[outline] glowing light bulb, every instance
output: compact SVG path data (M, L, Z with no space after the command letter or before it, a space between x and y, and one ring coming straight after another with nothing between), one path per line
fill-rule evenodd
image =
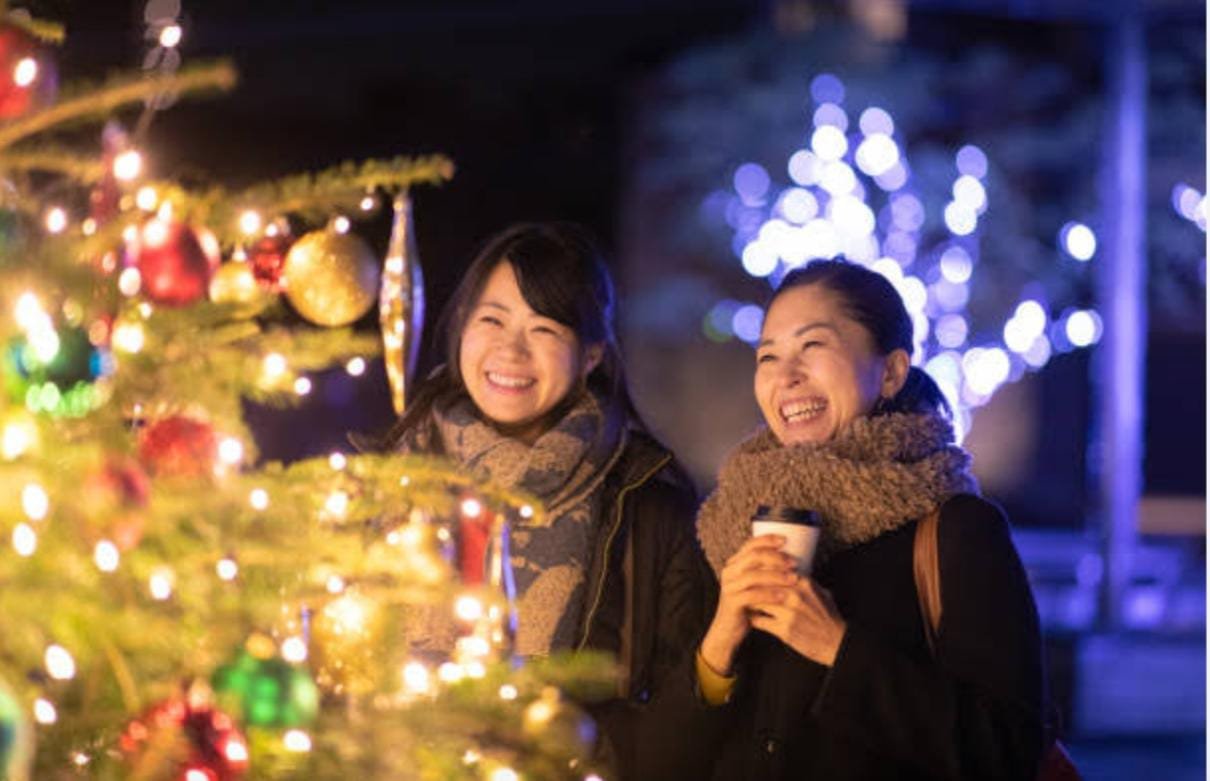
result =
M402 673L404 686L408 692L415 694L423 694L430 690L431 681L428 668L418 661L411 661L404 665Z
M81 224L81 230L84 236L91 236L95 234L97 229L97 223L95 219L91 217L88 217L83 220Z
M330 493L325 500L324 509L326 514L338 518L342 518L346 515L349 505L349 495L345 492L341 490L335 490Z
M5 423L0 438L0 454L6 460L13 460L24 454L35 444L37 437L37 428L31 419L16 419Z
M47 725L54 724L57 720L57 711L54 705L49 700L40 697L35 700L34 707L34 714L36 722L40 724Z
M130 149L122 152L115 156L112 169L115 177L121 181L131 181L137 178L142 171L143 165L142 155L136 150Z
M355 377L363 375L367 368L365 359L359 357L354 357L348 361L345 368L348 374Z
M362 211L370 211L376 206L376 200L373 195L365 195L360 202L360 207Z
M68 219L66 211L60 207L56 206L49 209L45 216L45 226L48 232L52 234L57 234L62 232L67 227Z
M312 747L312 740L306 732L298 729L292 729L287 731L283 737L283 744L288 751L299 753L303 753L311 751Z
M149 579L149 590L153 599L160 601L164 601L170 598L174 589L175 576L172 570L166 567L160 567L153 572Z
M49 511L49 496L43 487L36 483L29 483L22 489L22 508L29 519L36 521L40 521L46 518Z
M289 368L285 357L279 353L271 353L266 355L263 361L262 371L266 380L272 381L277 380L284 376Z
M239 569L237 564L231 557L226 557L217 561L216 568L216 573L220 579L228 582L234 580L238 574Z
M534 508L530 505L526 504L522 505L518 512L520 516L525 519L529 519L533 517L534 513Z
M249 497L249 502L253 509L260 511L266 510L269 505L269 497L268 492L260 488L256 488L251 491Z
M145 185L136 192L135 199L136 206L141 210L150 212L155 210L158 204L159 200L158 192L153 186Z
M470 517L478 517L483 511L482 503L478 500L473 498L468 498L463 500L460 506L461 513L465 516Z
M256 234L261 230L263 222L260 214L253 210L246 210L239 216L239 227L242 233L251 236Z
M108 540L103 540L98 542L94 549L94 562L99 569L104 572L112 572L116 570L119 565L120 559L120 554L115 544Z
M141 351L145 343L145 332L143 327L140 323L121 322L114 329L112 336L112 345L118 351L132 354L136 354Z
M335 218L332 224L333 230L338 233L344 234L349 232L351 225L350 220L346 217L342 215Z
M455 683L463 679L465 674L462 666L452 662L445 662L439 666L437 673L439 679L446 683Z
M282 658L291 663L300 663L306 661L308 655L308 651L306 643L301 637L295 636L291 636L282 642L281 651Z
M243 459L244 455L244 447L240 441L233 437L226 437L221 440L218 449L218 455L221 462L227 465L232 466L238 465Z
M1061 244L1070 256L1079 261L1085 262L1091 259L1096 252L1097 242L1094 232L1086 225L1076 222L1072 222L1065 225L1060 234Z
M309 395L313 388L313 383L308 377L300 377L295 380L293 386L294 392L299 396L304 396Z
M70 680L75 676L76 666L72 655L64 648L56 644L52 644L46 650L44 656L44 662L50 677L56 680Z
M227 741L223 751L227 760L234 763L242 763L247 761L249 757L247 746L240 739L230 738Z
M511 701L516 699L518 695L518 691L516 687L510 684L504 684L499 689L499 694L500 698L507 701Z
M25 523L19 523L14 528L12 534L12 543L17 554L23 557L27 557L32 556L36 549L37 543L37 537L36 533L32 527Z
M37 61L31 57L24 57L18 61L13 71L13 81L16 86L23 88L30 86L36 80L39 70Z
M828 161L836 161L842 159L848 148L848 142L843 131L832 125L825 125L816 128L812 134L810 145L815 154L823 160Z
M325 587L328 592L334 594L339 594L345 590L346 585L344 580L340 576L332 575L326 580Z
M119 292L128 297L132 297L138 294L141 288L141 275L138 268L130 267L123 270L119 276L118 283Z
M161 31L159 37L159 41L160 45L166 48L174 48L180 43L183 33L181 26L176 24L171 24L164 27Z
M343 453L337 452L333 452L329 457L329 464L332 469L338 471L344 470L347 465L347 458Z
M478 620L483 614L483 606L480 600L472 596L465 595L458 598L455 603L455 614L461 619L468 622Z

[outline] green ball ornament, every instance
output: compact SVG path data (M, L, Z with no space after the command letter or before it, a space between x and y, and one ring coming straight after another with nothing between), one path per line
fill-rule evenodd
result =
M276 728L305 726L313 722L318 715L319 701L319 690L307 670L277 657L262 659L244 650L234 661L221 667L213 674L211 683L221 705L228 710L238 714L245 725Z
M0 678L0 779L7 781L27 781L33 757L33 735L27 717L19 699L7 685Z

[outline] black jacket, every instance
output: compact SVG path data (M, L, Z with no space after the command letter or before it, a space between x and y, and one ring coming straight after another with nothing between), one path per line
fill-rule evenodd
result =
M1031 591L1000 509L981 498L962 494L943 504L938 534L942 611L936 658L930 655L916 595L912 564L915 522L832 556L813 575L834 597L848 628L834 665L830 669L803 658L767 634L754 631L736 657L739 678L731 703L714 710L726 716L725 743L712 778L729 781L748 779L1033 779L1041 753L1043 684L1039 625Z
M605 481L600 505L603 515L593 562L589 571L586 605L578 646L614 652L626 673L619 699L589 707L604 733L603 747L617 767L622 781L700 779L708 775L710 755L700 750L700 736L718 716L703 709L681 683L712 614L717 585L699 547L694 530L696 495L669 452L647 435L635 433Z

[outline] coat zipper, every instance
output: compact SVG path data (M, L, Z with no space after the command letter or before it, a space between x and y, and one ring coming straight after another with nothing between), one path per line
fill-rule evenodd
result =
M670 462L672 455L666 454L655 466L637 480L623 487L618 493L615 503L616 508L614 522L606 539L603 555L608 556L612 547L613 541L621 525L624 500L629 492L643 485ZM577 646L576 651L583 650L587 642L591 629L592 622L599 607L602 598L608 567L607 562L603 562L593 601L585 620L582 638Z

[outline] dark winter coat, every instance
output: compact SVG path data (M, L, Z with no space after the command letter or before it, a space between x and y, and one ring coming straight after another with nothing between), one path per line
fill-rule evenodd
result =
M717 586L694 534L696 497L690 483L676 467L671 454L647 435L635 434L605 482L600 506L604 515L589 578L586 605L579 646L616 653L625 672L624 697L591 707L622 781L645 781L706 778L710 755L701 751L700 738L718 716L703 709L682 682L712 613Z
M1030 588L1000 509L973 495L958 495L943 504L938 533L942 611L936 658L930 655L916 594L912 563L915 522L830 556L812 576L832 593L848 630L831 669L800 656L767 634L754 631L737 654L738 681L730 703L713 709L725 722L717 736L724 744L712 777L721 781L800 779L1020 779L1033 779L1042 748L1043 674L1038 620Z

